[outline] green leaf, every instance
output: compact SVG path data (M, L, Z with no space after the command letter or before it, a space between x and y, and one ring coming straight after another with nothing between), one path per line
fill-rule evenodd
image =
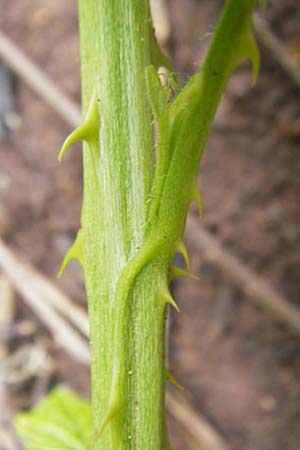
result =
M60 386L52 391L50 394L29 412L21 413L15 418L15 426L19 435L23 438L28 450L92 450L92 436L93 436L91 407L87 401L79 397L64 386Z

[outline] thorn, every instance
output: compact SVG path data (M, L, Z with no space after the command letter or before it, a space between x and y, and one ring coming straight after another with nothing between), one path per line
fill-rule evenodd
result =
M170 270L170 280L178 276L182 276L185 277L199 281L199 277L186 270L181 268L177 266L172 266Z
M181 385L169 369L165 368L166 377L166 381L167 381L171 383L181 390L184 390L183 386Z
M98 441L101 437L106 427L115 416L117 412L118 409L116 404L114 405L109 405L102 420L98 429L96 432L96 441Z
M71 145L79 141L85 141L90 143L98 139L99 130L100 126L100 119L99 114L96 97L96 93L93 93L90 101L86 117L82 124L71 133L66 139L61 149L59 154L58 159L60 163L64 155Z
M180 312L180 310L176 302L169 291L168 287L166 285L161 292L161 296L164 302L173 306L178 313Z
M260 65L260 54L257 45L255 37L253 33L251 18L249 16L249 20L244 29L239 41L239 49L237 49L237 54L239 54L239 58L237 58L235 66L237 67L241 62L246 59L250 60L252 67L252 79L251 86L253 87L255 84L258 76Z
M203 204L201 196L199 192L198 191L194 193L194 195L193 200L197 203L200 219L203 219L203 213L204 215L203 208Z
M62 147L59 153L58 160L60 162L62 161L63 157L68 149L70 148L70 146L79 141L81 141L85 140L84 127L83 125L73 130L75 131L71 132L64 142Z
M120 405L118 399L118 393L117 386L119 379L119 374L118 372L113 375L113 377L108 405L106 411L96 432L96 441L98 441L102 435L103 432L106 427L115 416L120 408L119 409Z
M180 313L180 310L176 302L172 296L170 294L167 300L166 298L168 304L174 307L175 310L179 313Z
M203 217L203 204L201 196L199 191L197 177L195 180L195 184L192 197L192 201L193 199L197 204L199 212L200 219L204 218Z
M69 263L74 259L77 259L81 265L82 267L83 265L84 258L83 245L83 241L82 230L79 230L75 239L73 243L67 252L62 262L58 272L57 277L59 278L63 275L64 271Z
M178 240L175 246L175 249L176 253L182 254L184 258L187 269L190 270L190 262L188 252L184 243L183 240L180 240L179 242Z
M249 17L247 23L244 24L238 41L236 44L235 49L233 53L231 64L231 72L235 70L240 64L246 60L250 60L252 64L252 80L251 85L253 86L255 83L258 75L260 64L260 56L256 41L253 33L252 26L251 17Z

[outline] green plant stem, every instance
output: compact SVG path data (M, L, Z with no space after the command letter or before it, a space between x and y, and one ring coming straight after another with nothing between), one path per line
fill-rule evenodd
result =
M107 410L113 373L114 327L118 312L114 300L115 288L122 269L144 243L144 229L147 200L151 187L154 164L152 117L147 99L144 73L147 65L151 64L151 40L152 32L148 0L79 0L82 76L82 93L84 112L94 91L98 103L101 125L97 145L99 150L93 156L85 143L84 148L84 198L82 216L85 246L85 276L89 305L92 358L92 402L95 434L95 450L139 449L158 450L164 448L164 369L163 362L164 330L164 307L155 303L156 280L161 270L153 264L149 266L139 278L139 282L129 294L130 313L126 326L121 365L126 375L122 381L122 403L120 412L104 430L101 439L97 439L97 431Z
M246 59L252 60L254 77L257 73L259 57L251 26L251 16L257 0L228 0L201 71L192 77L171 103L169 93L160 83L156 72L162 56L154 43L148 0L79 0L81 40L83 97L85 122L66 139L62 152L73 142L80 139L86 142L84 146L84 197L82 215L82 227L74 246L66 257L76 256L83 262L90 314L92 359L92 400L95 436L95 450L169 450L164 415L164 315L167 303L175 304L168 290L169 275L179 272L172 264L173 255L186 252L182 239L189 202L195 199L200 203L197 188L197 174L199 164L215 112L228 78L238 65ZM152 114L156 121L159 133L158 153L155 172Z

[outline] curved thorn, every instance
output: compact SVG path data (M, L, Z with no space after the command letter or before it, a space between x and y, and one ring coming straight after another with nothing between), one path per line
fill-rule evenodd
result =
M58 272L57 277L59 278L63 275L64 271L67 266L73 259L77 259L81 265L82 267L83 265L83 260L84 256L83 251L83 245L82 230L79 230L75 239L73 243L67 252L62 262Z
M106 427L115 416L120 408L120 398L119 391L118 387L120 379L120 373L117 366L117 368L114 368L115 372L113 372L113 376L110 390L110 394L106 411L101 421L98 429L96 432L96 440L98 441L102 435L102 434Z
M105 429L110 422L115 416L118 410L118 406L116 402L113 403L115 404L109 404L104 416L101 422L97 431L96 432L96 440L98 441L101 437Z
M118 373L113 375L112 383L111 385L110 394L106 411L101 421L98 429L96 432L96 440L100 439L104 430L110 422L115 416L120 408L120 406L117 386L118 384L119 379L119 375Z
M176 302L172 296L170 294L166 299L165 297L166 303L167 303L171 306L174 307L175 311L176 310L179 314L180 310Z
M175 249L176 253L182 254L185 261L186 266L189 271L190 269L190 262L188 252L184 243L183 240L180 240L179 242L178 240L175 246Z
M201 220L203 217L203 204L202 199L200 193L198 189L198 185L196 184L193 194L193 196L192 198L196 203L197 204L200 218Z
M88 137L92 138L93 134L97 134L96 135L97 138L98 136L100 125L100 119L98 107L97 102L96 94L97 93L93 92L90 101L87 112L86 118L84 122L85 130L86 128L87 137L87 141L89 140Z
M169 369L165 368L166 377L166 381L170 382L171 383L181 390L184 390L183 386L180 384L173 374Z
M84 128L84 124L74 130L75 131L71 132L64 142L59 154L58 158L59 162L61 162L63 157L66 152L70 147L70 146L79 141L81 141L85 140Z
M170 305L174 307L175 311L176 310L179 314L180 310L175 300L172 296L168 289L167 285L165 286L161 292L161 296L164 302L165 303Z
M91 142L98 138L99 131L100 125L100 119L99 114L96 97L96 93L93 93L90 101L86 117L82 124L71 133L66 139L60 151L59 155L58 160L61 161L64 155L71 145L79 141Z
M256 40L253 33L251 20L249 18L249 22L245 26L244 32L240 39L239 45L240 47L237 51L238 56L237 56L234 69L242 62L247 59L249 59L252 65L252 80L251 84L253 87L256 82L260 66L260 54L257 45Z
M170 271L170 280L171 280L176 277L179 276L185 277L199 281L199 277L184 269L180 267L176 266L172 266L172 267Z

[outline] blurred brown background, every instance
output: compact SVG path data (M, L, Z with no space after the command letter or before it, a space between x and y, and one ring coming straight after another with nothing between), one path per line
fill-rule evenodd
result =
M186 388L183 395L188 401L182 412L176 403L170 402L171 415L170 424L175 450L300 450L300 325L296 315L300 313L300 210L299 199L300 177L300 0L270 0L267 10L260 14L267 22L255 21L262 55L262 67L256 87L250 88L251 73L247 64L234 75L228 86L217 115L201 168L200 183L204 205L204 217L200 225L195 207L191 208L187 240L190 248L193 272L199 275L200 281L178 280L174 287L182 314L173 316L170 322L169 365L181 384ZM65 382L84 395L89 395L89 376L87 368L63 349L57 333L46 324L32 298L51 303L43 298L49 286L37 286L41 282L36 273L16 266L19 256L58 286L79 306L85 308L85 297L80 267L75 263L71 264L62 279L55 279L58 267L79 226L82 185L81 147L73 148L60 166L57 161L58 149L72 127L14 71L10 70L0 56L0 237L18 259L7 262L6 248L0 247L0 450L17 450L10 423L15 412L33 404L58 382ZM0 29L23 51L76 103L80 102L79 50L76 1L72 0L1 0ZM194 72L203 58L223 2L216 0L170 0L165 2L166 10L161 10L163 1L153 0L155 12L161 19L157 26L161 42L169 53L183 82ZM206 243L204 234L197 234L198 229L209 232L214 244ZM238 279L238 268L246 269L246 278ZM215 257L208 252L216 243L219 253ZM276 305L271 315L273 299ZM205 440L206 426L209 437Z

